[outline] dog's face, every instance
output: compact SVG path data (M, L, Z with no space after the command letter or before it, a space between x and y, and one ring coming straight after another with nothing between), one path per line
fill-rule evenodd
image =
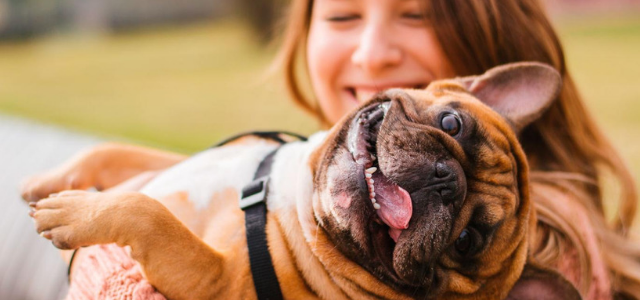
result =
M425 90L390 90L380 94L333 128L327 141L319 151L314 167L314 212L316 219L338 250L396 291L418 298L452 297L456 298L483 298L504 297L520 276L527 260L527 241L528 221L531 205L528 198L526 160L516 138L513 128L520 128L533 119L555 98L559 83L549 87L538 104L521 107L512 103L488 106L476 96L505 97L504 85L512 84L507 91L512 93L516 90L513 85L522 85L521 74L532 77L531 65L499 69L500 73L449 81L434 82ZM544 66L534 65L535 71L555 72ZM542 78L547 81L558 80L559 76L553 74ZM518 78L516 83L505 82L509 77ZM500 90L492 85L501 84Z

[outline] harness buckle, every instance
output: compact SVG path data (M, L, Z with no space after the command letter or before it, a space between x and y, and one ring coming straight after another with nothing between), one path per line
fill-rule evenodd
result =
M239 206L243 211L255 205L260 203L265 202L270 177L268 175L256 179L247 185L242 189L242 196L239 202Z

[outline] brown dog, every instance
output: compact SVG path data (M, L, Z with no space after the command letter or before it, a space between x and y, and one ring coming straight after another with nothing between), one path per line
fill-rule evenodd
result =
M307 142L288 143L276 155L269 187L267 233L269 248L284 297L291 299L309 298L448 299L579 299L578 291L558 274L535 265L528 255L528 234L534 223L532 206L528 193L528 171L525 157L514 133L538 117L557 95L561 84L559 74L550 67L535 63L520 63L494 68L481 76L433 82L426 90L389 90L380 94L325 133L317 133ZM170 299L243 299L256 297L249 265L243 214L238 205L240 189L251 180L259 162L278 145L258 138L246 138L223 147L205 151L162 173L136 193L66 191L38 202L32 215L37 223L37 230L62 250L107 243L131 246L133 258L140 263L148 280Z

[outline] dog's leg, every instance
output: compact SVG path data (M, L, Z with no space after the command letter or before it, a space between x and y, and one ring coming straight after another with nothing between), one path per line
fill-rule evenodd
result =
M51 240L55 246L61 249L75 249L82 246L115 243L121 246L130 246L132 257L140 263L149 282L170 299L208 299L221 287L218 280L221 275L224 258L220 253L211 248L187 228L167 209L159 202L140 193L130 192L93 193L81 191L65 191L56 196L44 199L32 205L34 210L30 213L36 222L37 231L44 237Z
M144 172L162 170L184 160L185 156L178 154L137 146L113 143L106 143L81 152L59 167L47 172L31 177L24 181L21 187L22 198L28 202L35 201L46 198L49 194L72 189L87 189L93 187L99 190L107 189L121 183L126 180Z
M138 191L145 185L163 171L148 171L142 173L119 184L107 190L109 192L133 192ZM61 256L67 265L69 265L74 254L74 250L60 250Z

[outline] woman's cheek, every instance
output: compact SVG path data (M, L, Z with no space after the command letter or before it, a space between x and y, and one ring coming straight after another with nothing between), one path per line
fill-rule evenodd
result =
M350 56L349 51L349 40L345 33L332 31L330 28L313 28L312 26L307 44L307 62L309 69L309 74L314 92L324 114L330 123L334 123L338 119L348 110L345 105L338 82L338 81L348 64Z
M314 29L310 32L307 51L308 53L307 57L308 63L315 73L326 81L334 79L338 74L340 70L340 62L346 57L344 42L346 40L341 37L344 35L338 32L333 32L325 26L317 26L321 28Z

